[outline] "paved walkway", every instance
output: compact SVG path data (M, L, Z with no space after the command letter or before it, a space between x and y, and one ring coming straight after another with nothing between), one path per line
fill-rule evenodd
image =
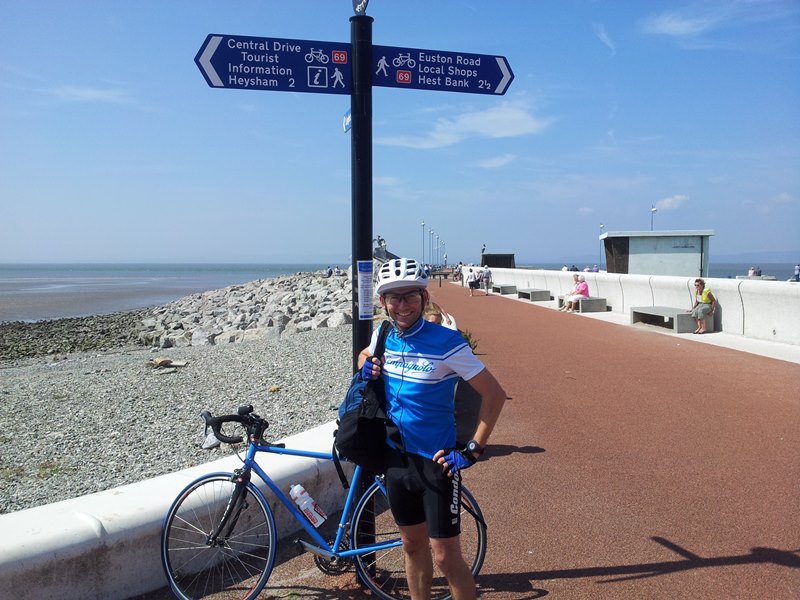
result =
M464 475L480 502L489 526L490 548L479 581L482 598L527 600L549 596L560 599L751 598L800 599L800 357L800 349L778 349L789 358L780 360L717 345L725 334L701 336L663 334L648 326L622 326L618 317L566 314L508 297L469 296L459 285L433 283L433 298L478 340L477 353L502 383L510 396L483 460ZM305 555L280 563L263 598L343 599L364 597L349 575L330 579L316 572L311 556ZM163 593L146 596L148 600L169 597Z

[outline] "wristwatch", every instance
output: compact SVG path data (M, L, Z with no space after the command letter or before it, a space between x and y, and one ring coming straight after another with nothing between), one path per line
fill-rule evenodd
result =
M484 453L484 448L482 447L473 439L468 442L466 446L466 450L471 453L475 455L480 456Z

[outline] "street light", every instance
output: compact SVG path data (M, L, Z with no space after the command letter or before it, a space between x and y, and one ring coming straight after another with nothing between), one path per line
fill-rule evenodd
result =
M440 236L436 234L436 246L435 259L435 263L433 263L439 265L439 242Z
M601 238L600 243L600 256L598 266L599 269L602 269L603 249L603 241ZM599 227L600 227L600 236L602 237L603 234L604 224L601 223Z
M425 223L424 221L421 223L422 227L422 253L421 258L422 262L424 262L425 254L425 249L424 251L425 243Z
M430 236L429 243L429 263L433 264L433 248L434 230L430 229L429 232Z
M654 215L656 211L657 213L657 208L653 205L652 205L650 210L651 214L651 226L650 230L653 231L653 227Z

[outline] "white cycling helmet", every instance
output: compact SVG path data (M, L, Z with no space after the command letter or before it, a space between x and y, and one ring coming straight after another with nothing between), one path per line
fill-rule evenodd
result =
M391 259L382 265L377 276L377 284L376 291L378 295L382 295L393 289L412 287L426 288L428 283L428 278L423 268L416 260L408 258Z

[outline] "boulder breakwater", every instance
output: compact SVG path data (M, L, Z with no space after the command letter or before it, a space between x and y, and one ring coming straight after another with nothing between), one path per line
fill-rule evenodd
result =
M350 276L327 276L323 271L315 272L301 272L190 295L158 307L103 315L26 323L18 322L0 324L0 360L48 356L56 357L70 353L140 346L165 348L236 343L248 338L286 336L316 329L333 328L352 323L351 297L352 289Z

